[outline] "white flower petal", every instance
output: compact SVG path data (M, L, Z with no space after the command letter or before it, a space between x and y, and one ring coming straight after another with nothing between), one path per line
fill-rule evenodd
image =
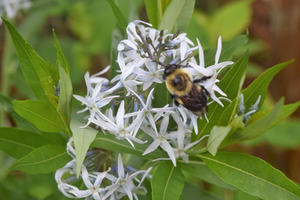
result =
M145 155L149 153L155 151L153 150L157 149L160 144L161 143L157 140L154 140L145 151L142 155Z
M217 51L215 57L215 63L216 65L219 61L220 56L222 47L222 40L220 35L218 39Z

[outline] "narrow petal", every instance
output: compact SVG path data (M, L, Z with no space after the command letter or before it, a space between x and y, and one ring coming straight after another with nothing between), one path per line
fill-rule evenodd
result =
M155 151L153 150L157 149L160 144L161 143L157 140L154 140L150 145L145 151L142 155L145 155L149 153Z
M163 151L166 151L173 163L176 168L176 159L173 149L170 145L169 142L168 143L165 139L164 142L163 140L160 146L165 150Z
M73 194L77 197L82 198L87 197L91 195L92 195L92 193L89 189L85 190L80 190L77 188L73 188L75 189L68 191Z
M122 186L129 199L130 200L132 200L133 199L132 194L130 187L126 184L123 184Z
M202 137L198 140L192 143L191 143L184 147L184 151L188 150L189 149L193 146L197 144L205 138L209 136L210 135L206 135Z
M119 128L124 127L124 115L125 111L124 106L124 101L122 101L119 107L116 117L116 123Z
M221 35L218 39L217 51L215 57L215 63L216 65L219 61L220 56L222 48L222 42Z
M150 110L152 102L153 96L154 88L153 88L148 95L147 99L146 104L147 109Z
M83 180L85 185L86 185L87 188L92 188L93 186L93 185L89 179L89 175L87 170L85 166L86 165L82 165L82 171L81 169L82 174L81 172L82 180Z
M101 172L94 172L95 175L97 175L97 177L94 183L95 186L100 187L100 185L103 180L106 176L107 174L110 170L110 167L108 170L100 173Z
M73 96L79 101L88 106L90 106L90 102L85 98L81 96L77 95L74 94Z
M199 59L200 65L201 67L205 67L204 58L203 48L202 47L197 37L196 39L198 44L199 50Z
M160 128L160 133L166 133L168 127L169 121L169 115L165 115L161 123Z
M118 176L124 178L125 176L124 169L122 161L122 157L120 153L119 152L118 159Z

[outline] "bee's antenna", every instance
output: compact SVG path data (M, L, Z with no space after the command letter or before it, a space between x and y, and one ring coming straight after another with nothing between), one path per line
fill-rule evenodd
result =
M152 61L157 63L161 65L162 66L166 66L156 58L153 58Z
M177 65L179 65L186 61L187 60L193 57L194 55L195 54L192 53L188 54L188 55L184 60L180 61ZM186 66L188 65L187 63Z

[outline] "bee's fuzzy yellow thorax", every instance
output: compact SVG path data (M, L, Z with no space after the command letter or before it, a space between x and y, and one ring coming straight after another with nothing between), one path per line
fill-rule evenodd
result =
M191 91L193 84L192 80L193 81L192 77L186 70L182 69L176 69L173 73L166 77L166 84L167 88L171 94L173 94L177 96L183 96L188 94ZM174 82L175 79L180 80L180 84L177 84L177 86Z

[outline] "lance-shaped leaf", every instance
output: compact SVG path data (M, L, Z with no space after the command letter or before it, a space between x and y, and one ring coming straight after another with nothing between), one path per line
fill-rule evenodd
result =
M262 199L279 199L300 200L300 187L295 183L287 178L283 173L278 170L274 168L269 164L259 158L244 154L240 153L234 153L218 152L216 156L213 156L208 153L198 155L207 165L213 171L223 180L228 183L251 195L260 197Z
M163 15L163 17L159 25L159 30L163 30L167 29L169 33L170 32L179 30L184 31L188 25L189 22L191 18L194 8L195 4L195 0L173 0L168 6L166 10Z
M34 125L40 130L46 132L54 132L67 131L67 129L61 119L60 116L54 108L53 106L49 106L49 105L41 101L37 100L27 100L23 101L15 101L13 102L14 110L22 117L26 119Z
M191 176L194 178L198 178L207 182L218 186L224 188L232 190L236 190L238 189L225 182L218 176L206 165L204 161L203 161L198 158L194 157L190 157L189 163L187 164L183 163L182 166L183 169L187 177Z
M53 94L55 94L54 89L54 84L58 83L58 78L57 74L55 70L51 65L41 58L33 48L28 44L11 24L7 21L3 19L3 20L7 27L12 38L16 51L18 57L20 61L21 68L24 76L27 82L34 93L37 99L50 104L49 101L55 108L57 105L57 97Z
M254 104L259 96L260 95L261 95L261 99L258 107L262 107L261 106L264 101L267 89L271 81L276 74L283 69L292 63L295 60L291 60L274 66L270 68L263 73L257 78L245 89L242 92L244 96L244 103L246 107L247 108L248 108Z
M117 152L126 153L136 155L142 158L147 159L151 159L151 160L159 158L168 158L168 155L163 151L159 149L157 149L153 152L150 153L143 156L142 154L144 153L147 148L147 145L140 144L136 143L134 144L135 148L134 148L125 140L117 140L114 135L110 134L105 135L103 134L98 134L94 141L92 142L91 147L94 147L101 148Z
M69 65L65 57L60 45L54 30L53 28L53 36L55 40L55 45L57 52L57 59L58 63L62 66L67 74L70 75L70 70Z
M90 128L92 127L80 128L81 127L85 125L83 124L78 121L74 119L71 122L71 128L73 135L74 142L76 155L76 169L77 177L79 177L81 169L81 167L83 163L90 145L94 140L98 131L94 129Z
M110 5L114 13L114 15L115 15L119 25L122 29L125 33L126 32L127 22L127 21L123 14L119 8L113 0L107 0L107 1Z
M158 7L159 3L157 0L145 0L145 5L147 13L147 15L151 24L153 25L153 28L158 28L158 24L159 24L162 17L161 7L159 5Z
M182 174L182 170L180 166L180 164L176 167L169 161L165 161L161 163L160 163L157 168L151 180L152 192L152 198L154 199L169 200L177 200L180 198L184 185L184 175Z
M70 156L68 155L64 146L54 145L45 145L34 150L27 155L23 157L17 161L10 167L9 171L18 170L20 170L29 174L35 174L48 173L57 170L57 169L63 167L69 160L70 162Z
M64 123L66 127L68 127L71 119L72 104L72 100L73 90L70 76L67 73L63 67L59 64L58 69L59 69L60 79L60 91L58 105L57 107L57 111L63 120Z
M11 156L16 158L18 159L26 155L37 148L45 145L53 143L45 137L43 135L28 131L15 128L5 127L0 127L0 149L2 150Z
M211 192L209 192L201 188L201 186L197 184L198 185L194 184L186 183L183 190L180 200L188 200L195 199L195 196L197 199L210 200L222 200L224 199Z
M57 50L57 62L60 80L59 85L59 98L57 107L57 111L60 115L63 120L64 124L65 122L66 127L69 127L70 119L72 108L72 99L73 91L72 84L70 76L69 67L69 65L63 53L57 38L53 29L53 34L56 44L55 46Z

